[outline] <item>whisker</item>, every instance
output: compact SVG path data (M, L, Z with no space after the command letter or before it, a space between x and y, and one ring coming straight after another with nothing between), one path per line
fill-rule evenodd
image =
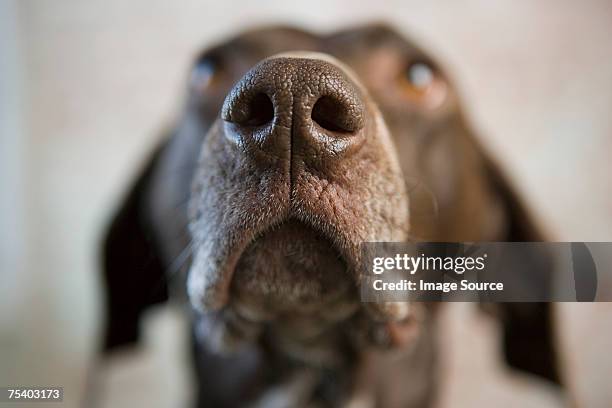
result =
M152 293L158 293L165 287L170 290L169 286L170 282L178 277L180 272L182 268L190 257L194 246L193 240L190 241L174 260L170 263L166 269L165 273L160 277L157 283L153 287Z
M181 271L182 267L186 264L187 260L191 257L193 248L194 248L195 244L193 239L191 239L184 248L175 258L168 266L167 271L169 278L173 278Z
M188 205L190 200L190 196L189 195L183 199L180 200L172 205L168 206L169 207L164 210L163 209L161 216L162 218L169 217L176 215L176 213L184 211Z
M425 207L425 210L421 211L416 211L412 204L415 200L411 200L411 216L424 217L422 218L429 217L437 218L439 214L439 206L437 198L431 189L421 180L414 182L406 181L405 183L407 192L409 196L413 196L418 201L423 201L424 196L426 201L416 207L417 208L421 208ZM419 196L422 200L418 200Z

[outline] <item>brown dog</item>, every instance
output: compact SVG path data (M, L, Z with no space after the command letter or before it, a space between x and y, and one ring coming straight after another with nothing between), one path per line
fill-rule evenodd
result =
M198 406L240 407L245 406L376 406L385 407L428 406L435 395L435 318L437 307L420 304L363 305L358 298L360 244L365 241L532 241L541 239L515 194L478 144L465 121L452 83L429 56L386 26L373 25L321 36L289 28L270 28L247 32L204 52L195 63L183 115L147 167L112 224L105 246L105 274L108 285L108 312L107 349L136 340L139 315L149 305L166 300L169 281L179 294L186 287L194 313L194 361L200 384ZM549 307L543 303L499 306L505 327L505 354L510 364L558 382L550 333Z

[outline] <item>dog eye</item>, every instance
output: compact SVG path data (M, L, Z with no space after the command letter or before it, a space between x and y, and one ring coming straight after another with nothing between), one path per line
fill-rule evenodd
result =
M437 108L444 102L446 95L446 84L437 71L429 64L425 62L411 62L405 69L400 76L399 82L401 90L404 96L415 102L426 106L431 109Z
M192 70L189 82L192 89L200 91L205 90L213 81L215 77L217 71L217 67L218 63L212 58L205 57L198 60L196 64Z

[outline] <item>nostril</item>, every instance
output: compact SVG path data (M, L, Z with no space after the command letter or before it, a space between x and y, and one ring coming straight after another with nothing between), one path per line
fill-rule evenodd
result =
M361 122L362 120L361 115L357 114L345 104L329 96L323 96L317 100L312 110L311 117L313 121L323 128L330 131L349 133L357 131L362 127Z
M261 126L272 121L274 118L274 107L272 102L266 94L262 93L258 93L250 99L245 107L244 115L240 115L243 117L237 123L244 126Z
M345 132L350 131L341 127L337 119L342 113L339 105L330 97L324 96L317 100L312 110L311 116L313 120L323 128L332 131Z

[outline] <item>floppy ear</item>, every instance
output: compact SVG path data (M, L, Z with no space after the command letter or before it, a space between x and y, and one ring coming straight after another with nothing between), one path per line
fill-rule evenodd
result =
M114 217L106 234L103 249L103 276L106 287L106 319L103 348L105 352L120 346L136 342L139 337L139 321L143 312L147 307L167 300L168 296L164 268L150 230L150 221L144 207L144 199L151 175L162 149L158 149L132 188Z
M503 349L505 358L510 366L539 376L558 384L562 383L560 379L556 346L554 335L554 323L553 308L551 303L539 302L541 303L501 303L497 305L503 329ZM534 221L526 206L497 166L487 159L487 169L493 187L498 195L502 200L506 216L506 225L504 241L511 242L524 242L543 241L547 238ZM534 254L539 257L535 262L539 264L540 277L543 281L552 284L553 260L546 254L540 251Z

